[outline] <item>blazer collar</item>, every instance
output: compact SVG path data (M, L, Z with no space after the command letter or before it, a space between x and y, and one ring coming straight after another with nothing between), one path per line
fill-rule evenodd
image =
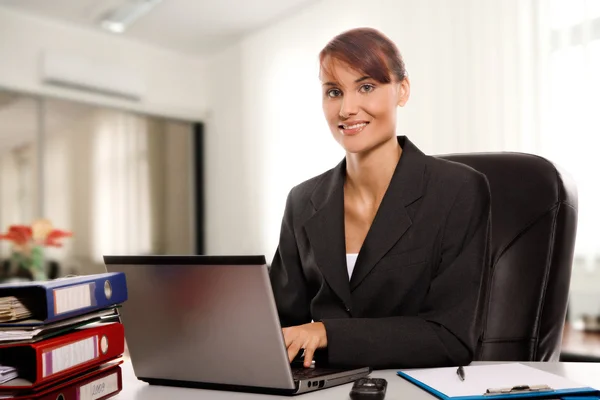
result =
M422 152L404 136L399 136L398 141L403 150L402 155L361 249L350 281L347 273L345 243L344 212L344 195L343 188L346 172L346 164L345 159L334 168L331 174L326 174L311 196L311 203L316 211L304 226L313 250L318 267L331 288L343 301L347 308L351 309L351 292L357 287L376 264L404 234L412 223L406 207L419 199L423 195L425 169L427 156Z
M403 150L402 155L395 170L387 192L385 196L391 191L398 191L405 206L422 196L423 173L427 156L420 150L405 136L398 136L398 141ZM346 162L345 157L332 171L330 175L320 183L311 196L311 201L316 211L322 208L341 188L342 192L346 173Z

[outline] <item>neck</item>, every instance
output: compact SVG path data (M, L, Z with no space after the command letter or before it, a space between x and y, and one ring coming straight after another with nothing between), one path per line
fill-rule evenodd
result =
M348 153L346 156L346 179L345 186L352 194L356 195L364 201L370 203L374 202L379 204L388 187L402 153L402 149L398 143L396 136L368 152L364 153Z

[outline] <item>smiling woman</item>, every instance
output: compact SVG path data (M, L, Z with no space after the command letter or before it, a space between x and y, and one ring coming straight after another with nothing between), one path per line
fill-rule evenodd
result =
M408 103L410 86L402 57L393 42L376 30L363 28L341 33L320 52L323 112L333 136L346 152L346 156L336 167L293 188L288 196L277 250L271 266L270 276L289 357L292 361L304 348L304 366L309 367L314 357L338 366L369 366L375 368L425 367L467 364L476 357L478 339L481 332L482 303L486 296L490 216L490 192L485 176L466 166L425 155L405 137L396 137L396 109Z
M389 140L395 148L396 106L405 106L410 94L410 86L403 61L395 45L376 31L368 29L356 29L334 39L322 50L320 56L321 72L320 77L323 84L323 110L333 135L346 151L354 153L382 144ZM370 130L370 135L357 135L364 130ZM358 119L360 109L365 111Z

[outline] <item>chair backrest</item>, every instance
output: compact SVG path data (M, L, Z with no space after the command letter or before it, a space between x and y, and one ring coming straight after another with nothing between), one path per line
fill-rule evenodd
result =
M534 155L518 153L476 153L446 155L438 157L468 165L486 175L490 185L492 206L491 268L487 307L484 311L484 326L476 359L494 361L558 361L567 306L577 222L578 206L576 186L570 177L562 172L550 161Z

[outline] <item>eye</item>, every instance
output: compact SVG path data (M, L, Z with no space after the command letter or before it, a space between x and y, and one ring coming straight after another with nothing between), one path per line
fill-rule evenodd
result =
M333 98L341 96L342 93L341 92L339 89L331 89L326 92L326 93L328 97Z
M372 92L375 88L375 86L371 84L363 84L359 89L360 92L364 93L368 93Z

